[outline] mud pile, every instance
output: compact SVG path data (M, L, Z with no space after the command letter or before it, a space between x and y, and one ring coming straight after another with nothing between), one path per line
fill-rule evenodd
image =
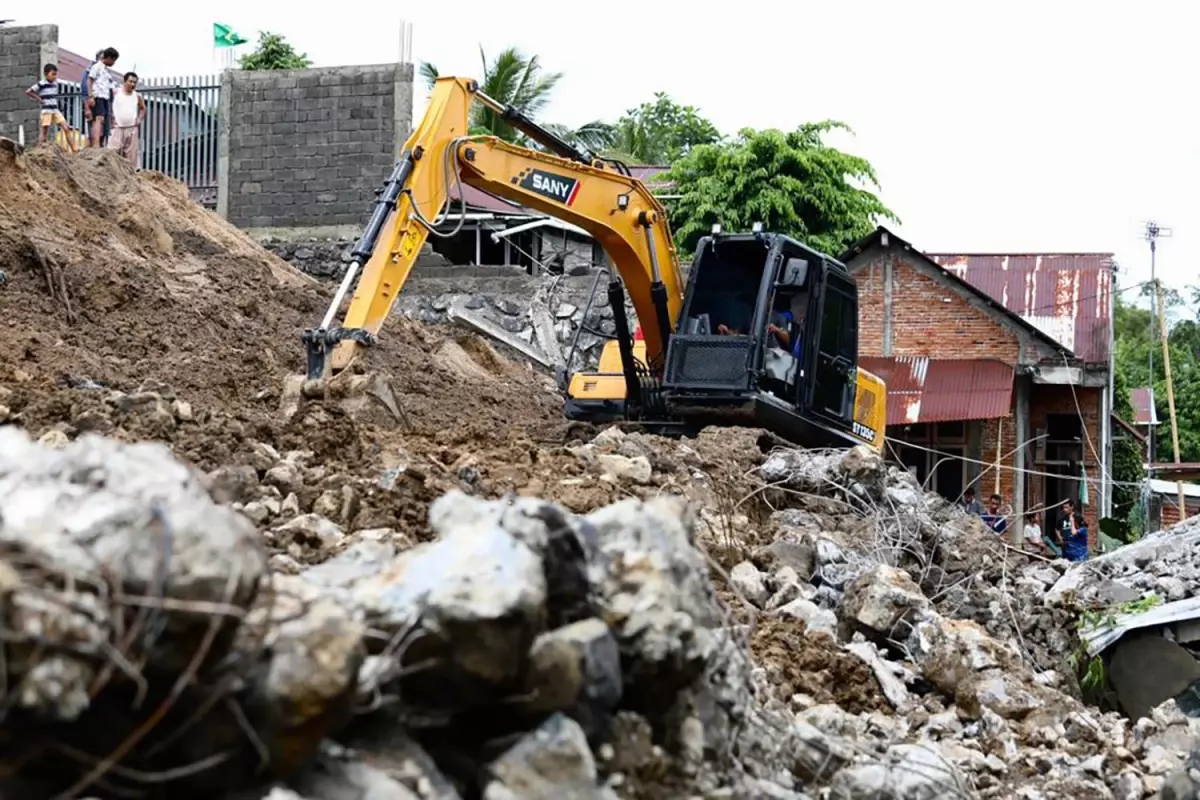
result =
M435 333L400 319L388 325L366 362L391 376L405 418L380 430L349 426L333 412L285 422L277 414L282 378L303 369L302 330L319 323L333 292L265 251L241 232L190 201L182 185L154 172L135 173L108 151L88 151L72 158L52 149L19 154L11 143L0 149L0 300L7 316L0 332L0 380L8 390L0 400L10 420L38 433L53 427L69 437L88 430L124 438L153 438L171 442L177 451L207 467L243 461L260 441L282 450L308 449L325 461L377 465L393 430L451 447L482 438L495 441L497 429L515 441L541 436L560 422L555 400L531 368L500 359L478 338Z

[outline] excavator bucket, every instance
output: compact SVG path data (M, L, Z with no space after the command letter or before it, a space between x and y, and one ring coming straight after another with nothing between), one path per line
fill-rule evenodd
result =
M388 377L377 371L356 372L351 370L346 370L332 377L323 379L310 379L302 375L290 375L285 380L280 403L280 412L284 419L290 420L296 417L308 402L318 401L325 407L336 407L352 417L360 418L383 410L392 421L404 421L404 414Z

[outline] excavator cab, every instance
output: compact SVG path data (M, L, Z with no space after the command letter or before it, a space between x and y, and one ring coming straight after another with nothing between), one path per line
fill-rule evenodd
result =
M621 371L620 341L609 342L597 374L577 375L567 393L567 415L575 419L612 420L622 416L648 424L695 429L708 425L744 424L763 427L801 445L837 447L865 443L880 449L883 440L885 388L880 379L858 368L857 288L845 265L787 236L767 233L712 234L700 240L688 277L682 308L657 382L645 376L655 373L642 362L644 350L632 347L638 379L636 403L630 403ZM608 399L587 403L588 389L607 389Z

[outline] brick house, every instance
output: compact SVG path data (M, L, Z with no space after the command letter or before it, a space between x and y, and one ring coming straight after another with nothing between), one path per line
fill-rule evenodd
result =
M1092 531L1111 507L1111 490L1102 476L1111 473L1111 256L1105 254L1003 255L925 254L881 226L841 256L859 283L860 365L884 378L888 385L888 432L892 457L908 466L930 488L953 500L970 484L981 501L998 490L1019 520L1025 509L1043 509L1069 497L1080 499L1083 471L1087 474L1088 503L1084 511ZM1042 518L1044 528L1051 520L1051 511Z

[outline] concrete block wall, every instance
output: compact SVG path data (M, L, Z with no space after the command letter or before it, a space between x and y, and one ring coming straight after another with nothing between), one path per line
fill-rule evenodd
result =
M23 125L27 144L31 145L37 140L39 107L24 94L25 89L41 78L41 71L44 63L56 63L58 50L58 29L56 25L37 25L39 26L0 27L0 135L18 141L18 129Z
M221 86L221 125L218 143L218 212L240 227L255 232L309 230L315 235L332 235L362 226L369 217L377 188L385 181L411 128L413 68L411 64L376 65L272 71L225 71Z

